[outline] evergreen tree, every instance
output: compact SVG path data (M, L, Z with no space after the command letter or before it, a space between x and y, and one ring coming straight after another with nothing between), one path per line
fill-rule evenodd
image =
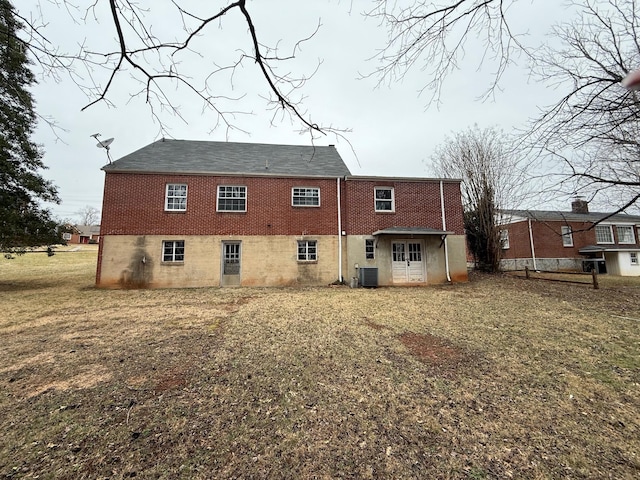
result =
M22 27L15 17L13 5L7 0L0 0L0 252L18 252L30 247L62 243L57 222L52 219L49 211L41 207L39 201L48 201L59 202L55 186L40 175L39 170L46 168L42 161L43 151L31 139L36 122L33 97L27 88L35 83L35 78L30 69L30 62L26 54L26 47L17 34Z

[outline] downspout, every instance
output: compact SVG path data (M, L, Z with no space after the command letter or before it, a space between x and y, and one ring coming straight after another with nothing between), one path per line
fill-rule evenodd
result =
M340 177L337 177L337 209L338 231L338 278L340 283L344 282L343 281L342 268L342 236L341 213L341 194Z
M440 180L440 198L441 202L442 222L442 227L443 231L446 231L446 225L445 208L444 199L443 182L444 181ZM451 278L450 274L448 252L448 240L445 234L444 243L445 265L446 275L447 281L451 283Z
M532 257L533 263L533 269L537 271L537 266L535 253L533 236L532 231L532 227L531 220L529 217L528 222L528 224L530 243Z

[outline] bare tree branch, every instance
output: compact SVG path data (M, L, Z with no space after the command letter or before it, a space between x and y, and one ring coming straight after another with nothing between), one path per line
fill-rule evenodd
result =
M560 168L558 175L554 175L556 186L572 196L578 194L598 199L620 212L637 204L640 185L640 101L636 92L627 91L619 83L628 73L640 67L640 40L637 35L640 22L636 0L582 0L581 15L579 20L556 27L555 35L563 43L561 48L547 47L536 56L535 68L541 81L565 90L558 102L548 108L532 125L525 138L529 145L536 149L549 161L554 161Z
M315 36L321 23L306 37L294 42L290 53L281 55L278 44L271 48L260 41L256 22L245 0L230 1L221 7L214 4L188 6L181 0L164 1L163 7L170 6L177 17L176 24L182 27L177 38L153 28L150 19L151 12L132 0L109 0L109 19L115 35L115 48L108 50L91 48L95 43L91 39L79 42L77 51L71 53L63 52L47 38L47 26L41 14L20 14L27 33L22 40L44 74L58 79L67 74L90 99L83 110L100 103L113 104L115 86L132 78L141 84L140 90L133 92L132 97L142 96L149 107L153 118L162 126L161 112L168 111L182 119L180 108L169 89L187 90L200 101L204 110L212 111L215 117L214 128L221 123L228 131L241 129L236 120L238 115L249 113L228 107L245 95L229 95L228 88L221 88L220 78L230 81L233 89L233 78L237 70L249 60L256 66L256 75L269 93L265 98L268 108L281 112L313 138L330 133L343 138L347 130L319 124L313 121L302 105L304 98L299 92L313 75L295 75L291 73L278 73L283 65L296 58L302 44ZM242 45L230 46L223 61L218 61L201 48L203 35L214 35L212 27L227 22L235 25L238 18L243 19L251 51L245 51ZM49 0L59 8L65 8L74 22L85 23L92 19L104 19L104 13L100 12L101 2L94 1L82 13L67 0ZM202 77L195 77L183 63L195 54L200 55L202 65L210 61L211 69ZM236 60L227 61L236 51Z

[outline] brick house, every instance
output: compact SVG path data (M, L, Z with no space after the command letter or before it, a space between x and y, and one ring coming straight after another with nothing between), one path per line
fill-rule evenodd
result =
M63 234L63 238L70 244L94 244L100 242L100 225L74 225L68 227L70 231Z
M100 286L147 286L151 287L321 285L360 277L365 272L376 272L378 285L415 285L467 280L466 253L459 180L445 179L392 178L352 176L334 146L294 146L204 141L159 140L104 167L105 179L99 253L96 282Z
M577 271L598 268L598 272L626 276L640 276L640 216L622 214L590 213L586 201L577 198L572 204L571 212L532 210L507 210L502 212L503 218L501 229L503 252L502 266L505 270L522 269L526 266L533 269L559 271L557 270Z

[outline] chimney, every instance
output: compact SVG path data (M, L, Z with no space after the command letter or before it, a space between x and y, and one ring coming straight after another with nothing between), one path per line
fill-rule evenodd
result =
M588 206L588 202L580 197L576 197L576 198L571 204L571 209L572 213L585 214L589 213Z

